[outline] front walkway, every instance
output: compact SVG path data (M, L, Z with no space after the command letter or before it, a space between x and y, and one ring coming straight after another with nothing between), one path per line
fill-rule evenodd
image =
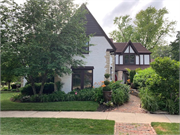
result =
M110 111L112 112L116 112L131 113L147 113L149 112L144 109L140 107L140 98L130 94L130 98L128 102L129 103L126 103L118 107L113 110Z

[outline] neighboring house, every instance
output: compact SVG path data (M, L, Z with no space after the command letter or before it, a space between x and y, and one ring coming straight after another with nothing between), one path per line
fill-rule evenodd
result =
M139 43L133 43L130 41L127 43L113 43L113 40L108 38L108 37L103 30L96 20L90 12L84 4L84 6L88 13L86 15L87 20L86 29L86 35L95 34L91 37L86 49L90 51L88 54L84 54L85 58L79 57L75 57L75 59L83 59L84 63L86 64L82 67L75 68L71 67L73 72L71 75L66 75L60 78L57 74L54 79L55 82L60 81L64 84L62 90L63 91L67 93L75 89L80 89L92 87L97 87L101 86L101 81L105 81L104 74L107 73L111 74L110 80L114 81L117 80L121 80L125 83L127 79L127 72L125 68L129 68L129 69L133 70L137 68L141 68L143 69L149 67L150 61L150 56L151 52L150 52L144 47ZM94 44L94 46L89 46L89 44Z
M150 66L151 56L150 57L151 52L146 49L141 43L133 43L130 41L127 43L114 43L114 44L116 48L115 54L116 54L115 60L116 58L115 67L116 76L115 74L115 80L123 80L124 84L126 82L127 78L127 72L126 68L128 68L132 70L136 70L134 69L139 68L144 69L149 67Z

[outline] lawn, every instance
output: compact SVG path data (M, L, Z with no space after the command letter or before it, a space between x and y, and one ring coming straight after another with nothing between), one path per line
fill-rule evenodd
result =
M19 92L10 92L4 91L0 93L1 97L1 110L4 111L38 111L96 111L99 105L97 102L89 101L73 101L59 102L55 102L37 103L22 103L14 102L10 101L10 98L15 94L19 94Z
M162 135L166 134L171 135L179 135L180 133L180 123L164 123L156 122L152 122L151 124L154 129L158 135Z
M1 118L1 134L15 135L16 134L114 134L114 126L115 122L111 120L98 120L82 119L78 119L58 118Z

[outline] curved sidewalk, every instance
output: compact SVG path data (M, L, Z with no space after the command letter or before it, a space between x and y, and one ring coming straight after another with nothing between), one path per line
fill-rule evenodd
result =
M144 123L159 122L178 123L180 123L180 115L175 115L157 114L152 114L134 113L130 113L112 112L89 112L83 111L85 112L79 111L0 111L0 117L29 117L36 118L34 117L45 118L73 118L92 119L101 119L106 120L104 119L111 120L115 120L115 122L122 123Z

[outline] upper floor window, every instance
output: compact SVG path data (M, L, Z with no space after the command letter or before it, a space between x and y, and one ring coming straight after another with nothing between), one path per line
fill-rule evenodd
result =
M83 47L83 50L86 50L82 53L85 54L89 54L89 43L88 41L85 45L87 46Z
M128 55L124 55L124 64L135 64L135 55L133 54L126 54Z

